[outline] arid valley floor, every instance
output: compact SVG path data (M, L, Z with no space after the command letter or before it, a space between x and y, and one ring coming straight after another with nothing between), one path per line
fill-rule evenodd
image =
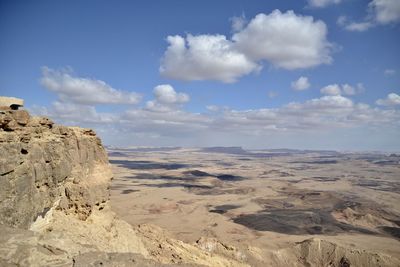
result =
M200 238L213 238L238 249L236 257L247 257L250 265L259 266L270 263L271 255L284 257L289 263L310 256L313 252L313 246L335 246L334 250L347 249L353 254L364 253L363 257L342 259L341 266L346 266L348 259L352 265L400 265L400 156L395 154L361 153L343 153L328 151L269 150L247 151L235 147L194 149L173 148L153 149L146 148L128 149L109 149L109 157L115 177L111 189L111 204L113 209L121 218L134 225L145 223L155 224L169 231L173 237L190 243L201 242ZM324 255L314 256L314 263L327 264Z

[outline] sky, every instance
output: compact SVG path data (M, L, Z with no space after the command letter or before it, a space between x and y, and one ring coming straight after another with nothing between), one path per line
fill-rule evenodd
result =
M46 116L58 123L95 129L105 145L124 147L139 146L175 146L192 147L215 146L239 146L252 149L274 148L400 151L400 0L331 0L241 1L237 0L203 1L124 1L88 0L84 1L40 0L34 1L0 0L0 95L19 97L25 99L25 108L33 114Z

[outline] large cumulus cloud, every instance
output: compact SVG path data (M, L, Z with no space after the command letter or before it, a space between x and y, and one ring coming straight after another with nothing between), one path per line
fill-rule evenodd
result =
M325 23L310 16L297 15L292 11L283 12L275 10L269 14L258 14L245 26L235 27L235 32L230 39L223 35L218 34L194 35L189 34L185 37L178 35L167 37L168 47L161 61L160 72L165 77L182 80L216 80L224 82L234 82L239 78L250 73L259 71L262 63L266 62L276 67L290 70L308 68L323 64L328 64L332 62L331 51L332 44L327 40L327 28Z

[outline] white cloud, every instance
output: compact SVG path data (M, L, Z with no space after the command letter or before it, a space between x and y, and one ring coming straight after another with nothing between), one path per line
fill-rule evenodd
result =
M329 109L342 108L349 108L353 106L353 102L349 99L345 97L338 95L334 95L332 96L324 96L320 98L307 101L306 102L303 106L306 107L310 107L327 110Z
M357 89L356 88L356 93L363 93L365 92L365 88L363 84L364 83L357 83L356 87Z
M384 99L379 99L375 102L379 105L386 106L395 106L400 105L400 95L399 95L395 93L391 93Z
M146 103L146 109L154 111L163 112L167 111L174 110L181 104L188 102L190 99L189 95L184 93L177 93L171 85L167 84L163 84L155 87L153 91L155 98L154 100L148 101Z
M101 113L97 112L94 106L63 102L59 101L54 101L50 107L40 107L34 106L31 111L35 114L49 117L55 120L59 123L66 124L74 126L79 126L86 127L96 125L101 125L105 124L112 123L118 119L118 117L116 114L108 113Z
M233 27L237 30L230 41L225 35L200 35L194 36L189 34L185 38L179 35L166 37L169 45L161 61L160 72L165 77L182 80L216 80L224 82L234 82L240 77L254 72L258 72L261 68L260 63L265 60L275 66L289 70L313 67L322 64L329 64L332 60L330 55L332 46L327 40L327 28L324 22L318 20L314 21L313 17L297 15L292 11L281 13L278 9L269 14L259 14L255 17L245 26L243 21L235 18Z
M346 123L348 114L352 114L356 107L351 100L342 96L322 96L324 97L309 100L303 103L293 102L278 108L270 109L242 110L244 111L230 110L226 110L220 118L216 119L213 128L223 130L230 132L235 131L243 132L254 135L256 133L266 133L272 131L281 131L285 132L290 131L305 130L309 130L313 131L324 128L346 127L350 125Z
M160 73L165 77L181 80L216 80L229 83L234 82L241 76L260 70L260 66L235 49L234 44L223 35L199 35L197 36L189 35L185 38L180 35L166 37L169 45L164 55L160 68Z
M297 133L301 130L303 135L307 132L316 133L320 131L344 128L354 128L366 126L381 125L395 125L400 126L396 120L400 118L400 112L392 110L386 110L374 109L365 104L359 103L354 103L348 98L341 96L324 96L320 98L311 99L302 103L297 102L293 102L278 108L268 109L242 110L225 110L222 116L216 119L210 127L215 131L225 131L229 133L235 132L236 133L241 132L250 135L268 135L272 132L287 133Z
M386 69L385 71L384 69L384 74L387 76L391 76L396 74L396 70L392 69Z
M241 16L236 17L232 17L231 20L232 25L231 25L233 32L237 32L242 30L245 26L247 22L246 18L245 17L243 13Z
M359 22L354 22L349 20L344 16L340 16L337 21L338 24L344 28L349 31L357 31L362 32L367 30L374 26L400 22L400 0L372 0L368 5L368 14L363 21Z
M331 44L326 40L327 28L324 22L320 21L314 21L313 17L297 15L292 11L288 11L282 14L279 10L275 10L268 15L264 14L259 14L249 22L246 28L239 32L233 35L232 39L243 53L255 60L266 60L276 66L286 69L292 69L307 68L323 64L328 64L333 60L330 56L330 50Z
M337 20L337 24L340 26L345 26L347 21L348 21L348 18L346 16L342 15L340 16L339 16Z
M309 81L307 77L301 76L298 80L294 81L291 83L291 87L295 90L297 90L299 91L308 89L310 86L310 85Z
M216 112L220 110L218 106L214 105L207 105L206 108L207 110L212 112Z
M79 104L137 104L140 100L140 95L136 93L123 91L113 88L104 81L86 78L76 77L72 76L68 71L63 70L59 71L51 69L47 67L42 67L42 73L41 84L49 90L55 92L63 102L71 102Z
M187 145L191 146L212 145L246 145L252 142L256 146L268 140L273 143L270 138L275 135L277 141L282 140L276 145L285 145L294 140L300 145L304 136L310 136L314 143L314 137L321 137L324 132L332 133L331 137L335 139L335 135L340 129L344 129L345 136L352 131L362 131L363 135L366 129L379 129L379 133L389 130L397 133L400 128L400 110L394 107L400 105L400 96L394 93L389 94L385 99L378 100L376 104L388 106L386 108L372 107L362 103L355 103L349 98L339 95L329 95L300 102L294 102L275 108L264 108L249 110L234 110L227 107L208 106L206 113L194 113L183 110L183 104L189 101L189 95L178 92L170 85L159 85L154 88L154 99L148 102L142 107L133 107L121 112L107 113L97 111L95 106L60 100L56 101L49 107L32 107L34 114L45 115L60 123L95 128L107 144L132 145ZM353 93L352 88L357 92L362 85L358 83L355 87L345 84L341 86L337 85L342 92Z
M278 96L278 93L275 91L268 91L267 96L268 94L268 98L272 99Z
M187 112L177 108L168 107L162 111L146 108L129 109L120 115L120 119L117 122L119 127L122 131L126 132L128 136L132 133L144 135L146 143L148 140L148 136L157 136L158 139L168 138L178 139L177 144L182 144L183 139L189 138L190 139L199 134L203 134L206 129L207 129L211 119L206 115ZM158 144L152 143L153 146Z
M325 95L329 95L334 96L341 95L341 89L339 85L337 84L332 84L327 86L326 86L321 89L320 92Z
M310 113L314 115L317 111L319 115L329 113L338 114L345 111L348 109L353 107L353 102L349 99L345 97L338 95L329 95L324 97L309 100L304 103L289 103L286 107L287 111L295 111L300 112L304 115L306 113Z
M368 7L372 10L373 15L376 22L382 24L387 24L391 23L398 22L400 21L400 1L398 0L374 0L369 3Z
M190 99L188 95L184 93L177 93L172 86L167 84L162 84L164 85L159 85L154 88L154 93L158 102L166 104L178 104L188 102Z
M340 0L308 0L308 5L312 7L315 7L320 8L325 7L332 4L338 4L342 1Z
M334 84L328 85L322 88L321 88L320 92L325 95L349 95L349 96L358 94L364 92L365 89L362 83L358 83L355 87L348 84L341 84L343 85Z
M348 84L344 84L343 86L342 84L342 89L344 94L347 95L355 95L356 93L356 89L352 86Z
M275 108L267 108L244 110L234 110L226 107L208 106L209 111L203 114L184 111L179 106L167 109L162 112L146 108L131 108L121 113L106 114L97 112L95 108L90 106L58 102L54 103L50 108L37 108L38 113L48 116L57 121L70 125L80 125L86 127L94 127L107 143L112 144L118 143L125 146L132 145L149 145L153 146L166 145L188 145L192 146L205 145L232 145L233 140L240 145L245 145L256 137L258 142L267 140L276 133L279 141L285 135L292 136L286 140L296 140L301 142L300 136L319 136L325 132L336 132L340 129L346 129L346 134L351 133L352 129L365 129L361 127L373 127L381 129L400 129L400 110L372 108L368 105L361 103L355 103L345 96L335 95L311 99L304 102L294 102ZM286 144L281 141L280 145ZM83 113L88 115L82 116Z
M361 32L365 31L374 26L374 23L370 22L372 21L355 22L351 21L345 16L339 16L337 20L337 24L345 29L349 31L356 31Z
M369 22L351 22L346 25L345 24L345 29L349 31L355 31L362 32L367 30L373 26L373 23Z

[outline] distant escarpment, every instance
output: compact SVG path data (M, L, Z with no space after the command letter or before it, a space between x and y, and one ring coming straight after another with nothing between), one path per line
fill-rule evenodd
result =
M134 227L122 220L118 219L109 207L109 188L112 176L107 156L100 140L92 130L75 127L67 127L54 124L51 120L41 117L31 117L28 112L11 106L7 107L2 106L0 112L0 266L173 266L177 264L181 266L248 266L240 255L232 248L226 249L220 253L212 253L195 244L187 244L172 238L160 228L149 225L142 225Z

